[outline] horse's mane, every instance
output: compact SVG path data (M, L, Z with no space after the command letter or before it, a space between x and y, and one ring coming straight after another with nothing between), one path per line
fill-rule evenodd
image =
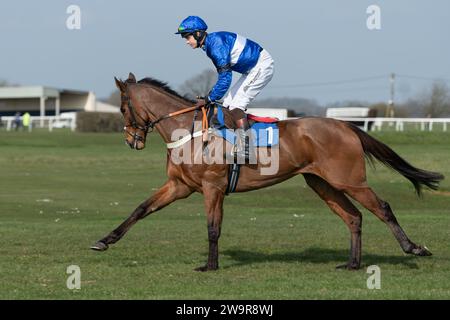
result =
M138 81L139 84L147 84L161 89L170 94L182 99L187 102L191 104L195 103L196 102L186 97L181 95L172 89L168 85L167 83L150 77L146 77Z

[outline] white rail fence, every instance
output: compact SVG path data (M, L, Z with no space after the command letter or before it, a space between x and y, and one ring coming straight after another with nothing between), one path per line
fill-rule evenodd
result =
M405 127L405 124L409 123L412 124L416 124L415 128L416 127L422 131L432 131L433 128L440 127L444 132L447 131L447 124L450 123L450 118L387 118L375 117L371 118L361 117L333 117L333 118L346 121L362 123L363 130L368 131L369 129L369 123L373 122L372 123L371 130L380 131L387 127L394 127L395 131L404 131Z
M76 115L66 115L62 116L30 116L30 124L28 128L24 128L22 124L22 118L18 129L15 121L16 118L13 116L7 116L1 117L1 128L5 127L7 131L19 129L25 129L31 132L33 128L47 128L50 132L57 128L69 128L74 132L76 128Z
M443 132L447 131L447 127L450 122L450 118L387 118L375 117L371 118L365 117L332 117L341 120L360 123L363 130L368 131L371 123L371 130L380 131L387 128L393 128L397 131L405 131L405 124L415 124L415 128L419 129L422 131L431 131L440 127ZM73 132L76 128L76 113L60 116L46 116L42 117L38 116L32 116L30 120L30 126L26 129L30 131L34 128L48 128L49 131L53 131L56 128L70 128ZM1 118L1 128L6 128L7 131L14 130L16 129L14 116L5 116ZM20 122L20 126L22 127L22 122Z

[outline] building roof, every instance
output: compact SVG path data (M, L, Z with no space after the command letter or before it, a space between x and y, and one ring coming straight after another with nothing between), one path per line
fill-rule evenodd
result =
M86 91L54 88L45 86L12 86L8 87L0 87L0 110L4 112L9 112L29 110L39 111L42 114L49 110L57 112L61 111L70 110L108 112L120 112L119 107L103 102L97 101L95 94L91 91ZM57 103L46 103L47 98L56 99ZM35 99L39 101L35 103L31 101Z
M83 91L63 89L59 89L51 87L43 86L15 86L13 87L0 87L0 99L30 98L38 98L43 96L51 98L56 98L63 94L86 95L90 93L87 91Z

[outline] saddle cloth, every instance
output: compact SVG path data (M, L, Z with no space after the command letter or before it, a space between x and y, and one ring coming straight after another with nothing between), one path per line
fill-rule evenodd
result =
M249 143L255 147L269 147L277 145L279 142L279 132L277 123L278 119L274 118L264 117L259 117L254 115L248 114L248 119L255 121L251 126L249 130L250 131L252 140ZM225 139L232 144L236 144L236 135L234 130L226 128L224 118L222 107L221 105L216 105L217 109L217 119L218 125L212 128L214 134Z

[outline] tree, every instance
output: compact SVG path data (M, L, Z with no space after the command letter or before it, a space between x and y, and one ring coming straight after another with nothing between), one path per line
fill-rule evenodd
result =
M119 106L120 108L121 104L121 95L119 90L116 90L112 92L106 101L108 103L112 105Z
M2 79L0 79L0 87L17 87L20 85L16 83L12 83L6 80Z
M433 83L430 93L425 97L424 110L425 116L430 117L441 117L450 116L450 99L449 88L443 81L437 81Z
M187 80L181 85L179 89L180 93L190 99L194 99L198 96L206 96L210 91L216 82L217 80L217 72L211 69L206 69L199 74Z
M272 97L274 98L256 99L251 102L249 107L285 108L289 110L289 116L323 116L325 113L325 109L322 107L314 100L303 98L279 97Z
M396 117L422 117L424 112L423 110L424 108L423 103L424 105L423 99L418 99L417 97L413 97L411 98L410 98L404 102L395 105L395 113Z
M386 112L388 105L384 102L377 102L379 103L375 103L368 106L370 110L374 110L371 112L375 115L373 116L378 116L383 117L386 113ZM371 114L370 116L372 116ZM397 109L396 110L397 112Z

